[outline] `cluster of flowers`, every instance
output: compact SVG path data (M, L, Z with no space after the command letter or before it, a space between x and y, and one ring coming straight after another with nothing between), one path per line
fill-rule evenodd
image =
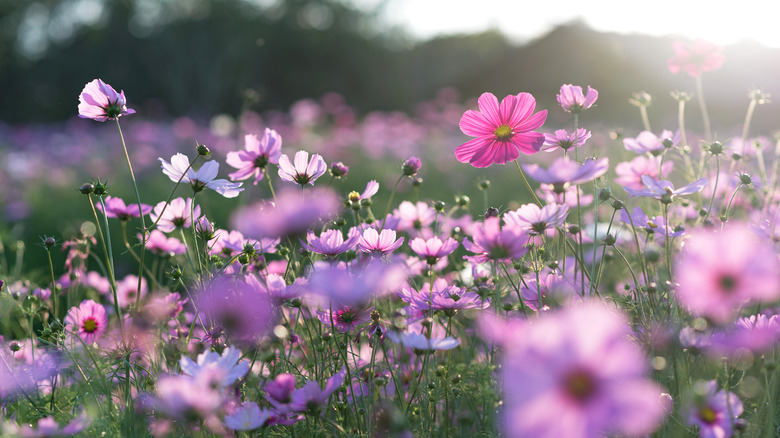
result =
M492 207L476 218L468 214L469 200L461 196L455 206L404 200L391 212L394 187L385 214L375 216L372 206L381 184L374 180L347 195L315 183L328 172L332 183L350 172L347 165L301 149L292 156L282 150L282 134L272 129L245 136L243 148L227 152L228 179L220 179L218 161L197 162L212 152L200 144L193 159L181 153L158 159L163 172L174 184L169 198L153 206L109 196L100 182L79 189L88 197L98 231L67 242L66 273L47 288L30 288L18 279L0 286L16 305L22 335L0 342L0 397L5 433L26 436L67 435L100 430L172 436L258 430L275 435L347 434L349 430L377 436L408 436L459 427L471 434L502 432L505 436L586 437L692 433L723 438L746 428L763 433L773 430L777 385L774 348L779 342L780 259L776 249L777 178L757 188L749 173L766 171L763 157L730 156L733 177L710 172L708 163L723 159L724 146L712 141L697 155L690 153L684 129L655 136L648 129L622 143L637 157L614 166L614 183L627 193L619 200L605 180L610 167L609 157L582 156L592 132L579 126L580 116L598 102L597 90L566 84L557 96L561 109L574 115L574 131L537 132L546 122L547 110L535 112L535 98L526 92L499 99L487 92L459 120L462 132L474 138L455 149L456 159L480 168L512 161L534 201L502 212ZM80 97L79 116L100 121L116 120L133 113L122 93L98 79L87 84ZM268 196L239 206L226 229L217 227L196 201L207 187L225 198L246 197L245 189L259 192L267 184ZM691 50L678 45L669 69L697 76L720 65L718 48L697 43ZM121 224L126 252L136 260L140 272L117 278L109 234L114 219ZM411 156L401 165L399 183L420 173L423 161ZM542 151L562 154L547 166L515 160ZM685 167L682 188L665 179L675 166ZM140 222L140 234L128 239L126 226ZM188 197L173 197L180 184L191 189ZM746 404L757 417L743 420ZM49 252L56 242L47 238L43 244ZM540 184L534 192L526 176ZM117 414L114 405L133 414ZM771 383L762 389L758 376Z

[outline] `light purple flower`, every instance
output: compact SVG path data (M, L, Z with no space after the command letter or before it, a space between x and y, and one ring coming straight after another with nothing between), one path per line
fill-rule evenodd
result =
M127 107L124 92L117 93L111 86L100 79L96 79L86 84L79 97L79 117L84 118L89 118L100 122L116 119L122 115L127 115L134 114L135 110Z
M241 351L237 348L232 346L225 349L221 355L215 352L209 351L205 351L197 356L197 363L185 356L181 357L179 363L183 373L196 378L200 373L209 368L220 368L223 378L219 386L226 387L231 385L237 380L245 376L249 370L249 366L246 361L239 362Z
M630 196L636 196L649 197L661 200L664 203L671 203L675 196L691 194L701 191L708 183L708 178L702 178L678 189L675 189L672 183L664 180L658 181L647 175L642 175L641 178L644 188L640 190L636 190L626 187L623 188L628 192Z
M322 188L308 191L302 195L300 191L292 190L285 190L277 194L276 202L267 202L244 207L235 212L233 218L234 227L245 235L251 237L278 237L304 233L313 225L319 221L326 221L335 217L342 210L343 204L332 190Z
M370 314L374 307L352 306L344 306L342 307L322 310L317 312L317 316L324 327L331 327L331 325L338 331L342 333L350 332L359 326L368 322L371 320Z
M687 423L699 427L699 436L705 438L727 438L732 436L735 421L744 411L743 405L738 396L723 389L719 390L717 381L713 380L706 382L697 382L694 389L695 393L693 403L688 408Z
M553 230L558 227L563 225L568 214L569 208L567 205L559 204L548 204L541 208L536 204L530 203L522 206L518 209L514 211L510 211L504 214L504 221L508 227L516 227L520 230L538 235L542 234L548 230Z
M171 159L170 164L161 158L158 158L162 165L163 173L169 177L173 182L177 182L190 183L195 193L202 191L204 187L213 190L227 198L234 198L244 189L240 187L243 183L233 183L223 179L216 179L219 167L219 163L215 161L209 161L203 164L200 169L196 172L190 167L188 156L177 152Z
M472 256L464 256L465 259L473 263L484 263L491 260L506 261L520 258L528 251L525 246L528 242L528 234L522 232L516 228L506 227L502 230L500 224L500 219L496 217L491 217L486 219L481 226L476 227L472 233L473 242L467 238L462 242L465 249L476 254Z
M296 390L292 393L289 405L290 410L296 412L320 412L327 403L330 396L340 388L344 382L346 373L346 369L342 369L340 372L330 377L322 389L316 381L307 381L303 387Z
M349 270L343 266L325 264L321 267L316 266L309 279L308 291L312 294L311 298L322 298L321 303L323 308L337 308L345 306L356 306L368 303L373 298L384 295L398 288L406 279L405 270L401 265L393 264L388 265L380 261L371 261L363 266L352 266Z
M285 181L294 182L301 186L312 185L321 176L327 171L327 166L323 158L318 154L313 154L310 161L308 152L300 150L296 153L294 159L294 165L286 154L281 155L278 163L279 169L278 173L281 179Z
M649 153L653 155L659 155L663 152L667 145L670 147L678 144L681 138L681 134L677 132L673 134L671 131L664 130L659 137L648 131L643 131L635 138L627 138L623 139L624 147L628 150L640 154Z
M399 220L397 227L397 231L405 231L411 233L422 230L432 224L436 217L436 211L429 205L424 202L413 203L409 201L404 201L399 204L398 208L393 211L393 216ZM387 226L384 228L393 228Z
M264 425L271 415L271 412L267 410L260 410L257 404L253 402L244 402L235 412L229 415L225 415L225 425L232 430L237 430L248 431L256 429Z
M20 426L12 422L8 422L4 424L2 429L3 433L10 436L29 437L39 437L70 436L75 435L83 431L91 422L84 411L80 415L61 428L53 416L44 417L39 419L36 428L32 428L30 423Z
M378 256L386 255L400 247L403 243L404 239L403 237L396 239L396 230L383 229L380 234L373 228L367 228L359 238L358 245L361 251Z
M232 180L244 180L254 176L254 186L263 178L263 171L268 164L278 164L281 154L282 138L277 132L267 127L264 132L262 140L258 140L257 136L253 134L247 134L245 137L244 151L233 151L228 153L226 157L226 163L239 170L228 175Z
M569 84L565 84L560 87L560 92L557 96L558 102L565 111L575 113L579 113L589 108L594 104L598 97L598 91L588 86L587 94L583 94L582 87Z
M375 180L372 180L367 183L366 187L363 192L359 196L358 200L368 199L375 195L378 191L379 187L379 183Z
M566 151L576 144L576 147L580 147L584 145L587 140L591 137L591 132L583 128L581 128L569 135L565 129L556 130L554 134L544 133L545 141L541 148L541 151L552 152L560 148Z
M539 182L543 183L564 185L569 184L580 184L591 181L605 174L609 167L609 158L595 159L589 158L581 165L574 161L562 157L554 161L546 171L537 164L524 164L523 167L530 177Z
M146 244L146 249L158 254L171 257L178 254L183 254L186 250L185 245L178 239L174 237L167 237L163 232L158 229L153 229L149 235ZM138 234L139 240L142 240L142 236Z
M195 205L192 209L192 198L187 198L186 201L182 198L176 198L171 201L167 207L164 201L157 204L150 215L151 220L157 223L157 227L161 232L169 233L178 228L189 228L192 224L191 218L199 218L201 214L200 206Z
M552 184L540 184L538 191L539 198L549 204L563 204L567 205L571 208L576 208L578 204L578 199L577 195L579 191L579 203L580 207L590 205L594 198L593 194L586 194L578 185L570 185L562 187L557 187Z
M357 228L353 227L349 231L348 239L345 241L341 230L336 229L324 230L318 238L311 230L307 235L307 242L301 241L302 246L308 250L315 253L333 257L353 249L357 245L360 238L360 234Z

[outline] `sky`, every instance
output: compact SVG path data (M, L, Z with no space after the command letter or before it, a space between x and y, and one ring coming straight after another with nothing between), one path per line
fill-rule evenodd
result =
M718 44L728 44L749 38L769 47L780 47L780 33L777 29L780 15L780 2L772 0L709 1L691 0L634 0L596 1L578 0L389 0L385 5L383 18L390 24L402 25L414 36L425 39L439 35L479 32L497 27L516 42L525 42L542 35L557 25L579 19L595 30L607 32L638 33L660 36L673 35L689 39L700 38Z

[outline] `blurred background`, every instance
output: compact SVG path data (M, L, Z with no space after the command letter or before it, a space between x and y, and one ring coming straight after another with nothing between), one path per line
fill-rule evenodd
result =
M0 231L5 241L35 243L46 233L67 241L91 217L85 199L74 189L90 179L108 180L110 194L134 201L115 126L77 118L78 95L86 83L97 77L123 91L138 114L121 119L146 204L164 200L173 186L159 170L158 156L167 159L177 151L193 156L195 141L208 144L222 163L226 153L243 147L243 136L270 127L282 133L286 154L302 149L321 153L328 163L341 160L351 167L349 178L333 183L339 191L362 190L367 180L377 178L382 186L373 212L380 216L403 159L413 154L423 157L422 185L414 195L409 184L401 184L402 199L441 200L451 205L455 193L472 197L472 214L481 214L487 204L507 208L527 197L512 168L497 166L480 171L454 161L453 149L468 139L457 127L461 114L486 90L500 97L529 91L537 98L537 108L550 110L544 132L571 127L571 116L558 107L555 96L562 84L590 85L601 93L597 104L580 119L593 133L587 154L622 153L621 136L635 136L643 129L638 110L628 100L640 90L651 94L650 121L655 132L677 129L677 103L669 96L672 90L694 92L694 80L685 74L672 75L666 65L673 41L701 38L726 46L724 67L704 74L703 83L714 130L722 142L739 135L752 88L780 96L780 35L776 31L777 7L750 0L719 8L710 2L658 0L650 6L609 1L581 2L558 0L548 2L429 0L0 0L0 186ZM229 212L238 204L267 196L260 184L235 201L199 196L211 218L227 228ZM780 114L773 104L757 109L750 136L774 135ZM689 139L702 125L694 100L688 110ZM488 200L476 187L481 178L495 183ZM224 163L219 175L224 178L230 170Z

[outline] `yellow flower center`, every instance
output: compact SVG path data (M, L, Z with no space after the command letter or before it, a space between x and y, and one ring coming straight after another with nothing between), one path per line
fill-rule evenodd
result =
M708 424L711 424L715 422L717 418L717 414L710 406L705 406L699 409L699 416L702 421Z
M507 125L503 124L494 129L494 133L495 137L499 140L506 140L508 139L513 135L512 128Z
M87 318L83 323L83 330L88 333L92 333L96 331L98 326L97 321L93 318Z

